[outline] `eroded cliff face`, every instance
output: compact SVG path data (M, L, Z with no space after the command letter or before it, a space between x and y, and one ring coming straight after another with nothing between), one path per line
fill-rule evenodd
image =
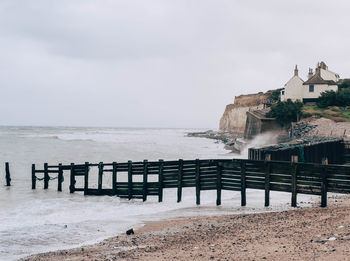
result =
M257 94L253 94L236 96L234 100L234 104L227 105L223 115L220 120L220 124L219 129L222 131L232 131L239 132L243 133L245 128L246 122L246 112L250 110L261 109L264 107L264 102L269 98L269 93L259 93Z

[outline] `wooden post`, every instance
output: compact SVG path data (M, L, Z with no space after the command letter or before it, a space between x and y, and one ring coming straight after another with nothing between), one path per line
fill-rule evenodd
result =
M102 189L103 173L103 162L100 162L98 166L99 171L98 174L98 189L100 195L102 193Z
M159 161L158 179L159 188L158 195L158 202L162 202L163 198L163 167L164 162L161 158Z
M219 165L219 163L217 163L217 178L216 176L217 180L216 179L217 183L217 197L216 204L217 206L221 205L221 196L222 184L221 180L222 172L222 166Z
M291 162L296 163L298 162L298 155L291 155Z
M117 164L118 163L114 162L112 164L113 167L112 172L113 170L112 175L112 184L113 194L116 195L117 195Z
M36 189L36 181L35 168L35 164L32 164L32 189Z
M11 186L11 179L10 175L9 162L6 162L5 164L5 168L6 176L5 174L6 182L6 186Z
M196 174L195 178L196 186L196 204L199 205L200 205L200 163L199 159L196 159L195 176Z
M88 191L89 175L89 162L85 162L84 177L84 195L88 195Z
M70 188L70 193L74 193L75 191L75 176L74 163L71 163L70 172L70 183L69 190Z
M328 187L327 178L327 168L328 160L327 158L323 158L322 161L323 167L322 165L322 169L321 176L322 174L321 190L321 207L326 207L327 205L327 185Z
M245 163L242 159L240 163L241 173L241 206L246 206L246 168Z
M132 161L129 160L128 163L128 199L130 200L132 197Z
M270 161L271 159L271 154L267 153L269 154L265 154L265 161Z
M265 170L266 168L265 177L265 207L269 206L270 202L270 173L271 167L269 161L265 162Z
M148 161L146 160L144 160L143 165L143 201L146 201L147 199L147 188L148 176L147 178L148 174Z
M49 184L49 180L50 178L48 172L48 163L44 163L44 189L48 189Z
M62 191L63 174L62 165L62 163L59 163L58 172L58 191Z
M177 202L180 202L182 198L182 183L183 167L183 160L181 159L179 159L178 174L178 180L177 197Z
M299 168L298 164L293 163L291 167L291 189L292 193L291 200L291 206L293 207L297 207L297 179Z

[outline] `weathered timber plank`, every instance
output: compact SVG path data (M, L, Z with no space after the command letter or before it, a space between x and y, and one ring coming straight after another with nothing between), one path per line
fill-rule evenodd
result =
M147 174L148 176L148 161L146 160L144 160L143 173L143 201L146 201L147 199L147 190L148 186L147 185L148 179Z
M64 179L63 175L63 171L61 167L62 165L62 163L59 163L58 168L59 166L58 173L58 187L57 189L60 193L62 190L62 183Z
M291 206L293 207L297 207L297 180L298 170L298 166L297 164L293 164L293 166L291 168L291 178L292 176L291 185L291 190L292 194L291 201Z
M36 164L32 164L32 189L36 189L36 177L35 172L36 174L35 165Z
M163 166L164 162L164 161L160 159L159 161L158 178L159 186L159 190L158 194L159 192L158 202L162 202L163 200L163 195L164 179L163 172L164 164Z
M341 180L327 179L328 183L328 184L332 184L334 186L341 185L345 187L350 187L350 182L348 181Z
M223 189L233 191L241 191L241 187L227 186L223 185L222 188Z
M222 188L221 177L221 170L222 168L218 163L217 168L217 175L216 179L217 191L217 195L216 206L221 205L221 192Z
M70 176L70 183L69 190L70 188L70 193L74 193L75 189L75 182L76 184L75 178L74 163L71 163Z
M103 171L103 162L100 162L98 166L98 190L101 191L102 191L102 187ZM85 176L85 173L84 174Z
M44 189L48 189L49 185L49 182L50 178L48 172L48 163L44 163Z
M88 186L89 180L89 162L85 162L85 168L84 183L84 195L88 195L88 191L89 187L88 188L89 184Z
M117 195L117 169L118 171L117 166L117 162L113 162L112 165L112 187L114 195Z
M130 200L133 196L133 190L132 173L132 161L129 160L128 163L128 199Z
M200 179L200 163L199 159L196 159L196 163L195 176L196 195L196 204L199 205L200 205L200 192L201 188Z
M260 182L253 182L246 180L246 187L250 189L260 189L264 190L265 188L265 184Z

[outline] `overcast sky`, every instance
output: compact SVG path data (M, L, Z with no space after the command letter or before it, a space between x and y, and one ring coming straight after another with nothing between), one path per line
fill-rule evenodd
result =
M301 78L305 79L309 67L314 67L318 61L324 60L331 70L339 74L341 78L350 77L350 1L315 1L295 0L291 1L177 0L56 0L0 0L0 125L112 126L121 127L194 127L217 128L226 105L233 102L234 96L283 87L292 75L295 64L299 65Z

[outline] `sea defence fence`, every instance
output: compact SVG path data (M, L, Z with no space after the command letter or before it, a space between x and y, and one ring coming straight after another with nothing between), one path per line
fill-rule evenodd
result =
M270 205L270 191L279 191L291 193L291 203L292 207L297 207L297 194L321 195L321 207L325 207L327 203L327 192L342 193L350 193L350 166L342 165L328 165L326 159L322 162L326 164L300 163L291 161L287 162L266 160L228 159L204 160L181 160L174 161L149 161L116 163L118 162L92 164L88 162L83 164L57 165L49 165L45 163L43 169L37 169L36 165L32 164L32 189L36 189L36 182L42 180L44 184L44 189L48 189L50 180L57 179L57 190L62 192L62 183L64 179L64 173L69 174L70 185L69 189L71 194L77 191L83 192L87 195L107 195L130 199L137 198L146 201L148 196L157 196L160 203L163 199L163 190L169 188L177 188L177 202L182 201L182 188L191 187L195 188L196 204L200 205L200 191L205 190L217 190L216 204L221 205L221 190L240 191L242 207L246 205L246 189L252 189L265 190L265 207ZM91 167L98 167L97 182L97 188L89 188L89 172ZM103 179L104 175L110 175L112 180L111 188L103 188ZM76 179L82 179L82 187L76 187ZM124 175L124 181L117 180L120 175Z
M327 138L320 138L317 142L311 140L315 138L305 141L301 143L289 143L263 147L259 148L248 148L248 158L252 160L265 160L266 157L269 156L271 160L282 161L289 161L293 157L298 159L298 162L311 163L322 163L323 158L327 158L329 164L337 164L341 165L343 164L350 163L350 141L337 138L325 137Z

